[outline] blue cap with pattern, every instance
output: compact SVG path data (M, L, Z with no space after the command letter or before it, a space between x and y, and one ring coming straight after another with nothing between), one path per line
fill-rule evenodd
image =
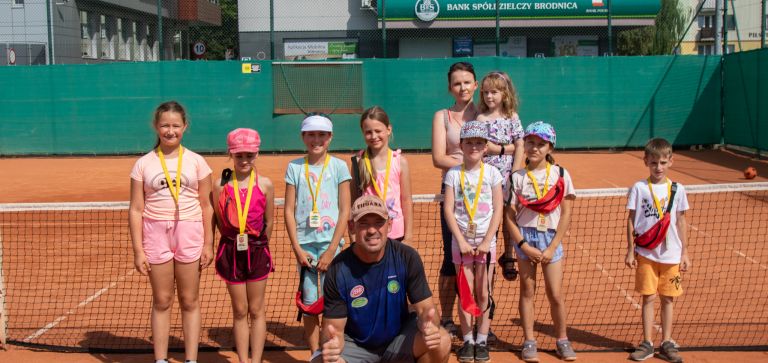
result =
M467 121L462 127L460 131L460 139L473 138L479 138L488 139L488 123L480 121Z
M553 127L549 124L542 121L536 121L528 126L525 131L524 137L527 137L533 135L551 143L553 147L556 145L556 133Z

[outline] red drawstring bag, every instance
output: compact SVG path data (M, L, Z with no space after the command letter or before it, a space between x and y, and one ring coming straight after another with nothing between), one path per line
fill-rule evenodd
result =
M462 263L457 273L457 282L459 299L463 310L467 312L474 317L478 317L486 311L490 309L489 319L493 318L495 303L493 299L491 287L491 281L493 278L490 271L490 261L491 255L489 251L486 256L486 271L488 282L489 300L488 307L484 310L477 306L465 275Z
M457 279L459 300L463 310L467 312L474 317L478 317L482 314L481 310L477 305L475 301L467 280L463 270L463 263L457 272Z
M667 234L671 221L671 212L677 187L676 183L672 183L668 206L664 216L658 221L647 231L640 235L635 235L634 242L636 246L648 249L655 249L662 242L666 239Z
M523 207L527 208L539 213L545 214L549 214L559 206L564 196L565 192L564 179L563 175L564 173L563 168L558 166L560 170L560 176L553 188L548 191L546 195L539 199L534 201L529 201L523 198L521 194L517 194L518 200Z
M317 285L318 287L318 299L310 305L304 304L302 298L303 283L305 274L309 269L308 267L302 265L300 279L297 292L295 296L295 303L299 310L297 321L300 321L303 314L316 316L322 314L324 306L324 298L322 295L322 290L319 270L317 273L318 281Z

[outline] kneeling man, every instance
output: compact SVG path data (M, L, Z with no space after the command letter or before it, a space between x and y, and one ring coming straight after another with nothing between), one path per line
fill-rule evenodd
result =
M374 196L363 196L356 200L352 207L349 227L357 242L339 254L333 261L326 274L324 288L324 303L322 362L448 362L451 344L448 333L439 326L421 258L412 247L386 238L391 226L387 209L382 200ZM412 306L413 313L409 313L409 301Z

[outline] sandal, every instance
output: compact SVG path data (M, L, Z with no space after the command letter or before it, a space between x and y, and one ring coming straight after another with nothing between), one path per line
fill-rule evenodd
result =
M509 281L515 281L518 275L518 272L515 266L516 260L515 258L507 257L503 254L498 259L499 264L502 268L502 274L505 279Z

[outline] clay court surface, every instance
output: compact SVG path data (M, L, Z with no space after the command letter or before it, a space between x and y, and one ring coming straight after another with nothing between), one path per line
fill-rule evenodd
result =
M129 174L137 156L120 157L1 158L0 169L4 171L0 185L3 191L0 195L0 203L39 202L122 201L127 201L129 197ZM607 152L561 152L555 154L556 160L570 172L577 189L627 187L648 175L642 160L642 151ZM741 171L751 165L757 168L758 176L753 181L768 181L768 163L757 161L725 151L687 151L676 153L674 164L669 175L671 179L684 184L713 184L746 182ZM439 194L440 172L432 166L430 154L405 153L411 166L413 194ZM276 197L282 197L284 193L283 177L288 162L302 155L262 155L257 162L260 173L271 178L276 188ZM227 156L206 155L206 159L216 175L231 164ZM29 185L30 180L38 180L43 177L51 181L43 189ZM349 162L352 154L333 154Z
M580 353L581 362L607 362L626 361L627 354L621 351L639 340L640 313L619 294L600 291L582 291L576 282L594 280L608 273L625 284L630 277L615 254L617 248L601 252L596 242L600 236L577 236L567 248L566 255L585 262L570 262L565 271L573 274L574 283L565 285L569 303L569 323L579 329L569 332L572 340L583 338L590 343L576 344L577 350L614 350L614 352ZM129 172L137 156L125 157L0 158L1 181L0 203L128 201ZM626 187L647 175L641 151L607 152L559 152L554 156L571 174L577 189ZM752 181L768 182L768 164L729 152L708 150L677 152L669 177L685 185L747 182L741 171L751 165L757 169L758 177ZM10 351L0 352L0 362L143 362L152 360L151 354L136 355L38 352L12 345ZM768 335L760 325L750 328L749 322L737 327L726 324L696 325L696 314L684 313L687 306L702 310L702 302L680 301L680 323L692 323L697 329L688 339L689 346L703 345L698 339L720 335L744 335L766 344ZM117 310L97 300L116 302L120 297L107 292L88 306L73 314L59 326L43 333L51 336L66 328L77 333L77 324L67 322L99 315L106 319L121 320L121 314L130 313L142 319L144 313L130 310L146 309L144 323L148 324L149 305L142 303ZM499 302L497 320L512 327L496 330L502 339L506 339L502 349L519 349L519 328L508 322L518 321L516 297L517 282L503 282L495 288L515 296ZM440 173L432 167L430 154L408 153L414 194L439 194ZM732 252L715 251L706 246L692 245L694 271L685 279L690 292L713 299L725 298L707 284L709 277L695 271L697 262L734 257ZM768 362L768 351L739 352L687 351L683 353L687 362ZM262 155L258 162L259 172L272 179L276 187L276 197L282 198L284 191L283 175L288 162L300 155ZM271 277L270 290L294 290L293 256L284 256L276 262L277 272ZM611 320L613 316L631 315L630 325L619 329L623 339L614 340L601 337L601 319ZM104 264L104 275L114 273L131 282L142 281L138 276L130 276L131 257L118 256ZM765 284L767 255L751 256L762 262L753 264L738 260L733 261L753 277L752 283ZM305 362L309 353L305 351L270 351L264 356L267 362ZM303 344L297 330L288 335L268 335L268 345L291 346ZM222 351L201 353L201 362L236 362L236 355L227 349ZM542 319L546 324L538 327L541 342L549 328L542 290L537 293L537 320ZM426 251L424 245L419 245L427 270L436 270L441 256L435 251ZM205 155L215 175L231 163L226 156ZM435 216L417 217L425 219L422 225L431 241L440 230ZM622 213L621 201L616 199L609 205L601 201L591 207L610 213ZM24 337L46 324L46 317L25 323ZM493 362L514 362L520 359L507 351L492 354ZM228 299L220 281L210 278L211 287L223 291L216 301L226 306ZM268 304L282 304L279 309L295 315L295 308L288 300L273 299ZM227 335L230 320L225 315L220 322L221 334ZM703 226L702 231L691 234L693 240L709 241ZM6 287L12 300L14 283L6 272ZM607 307L605 311L581 311L592 304ZM540 354L543 362L559 361L550 353ZM17 257L19 263L32 265L37 259ZM57 297L57 283L52 281L48 295ZM149 295L148 283L134 293ZM170 358L183 363L183 355L175 352ZM736 203L753 203L745 200L727 202L735 205L722 207L736 208ZM719 311L727 321L729 310L723 307ZM114 331L97 333L120 335L131 333ZM291 253L282 245L276 253ZM19 306L32 301L8 301ZM334 154L349 161L349 154ZM766 208L759 202L750 208ZM95 290L103 284L99 280L94 283ZM76 305L80 298L64 304ZM693 217L689 222L695 226L698 221ZM613 236L617 243L623 243L620 237ZM430 281L434 292L436 281ZM10 328L14 327L12 311ZM141 339L149 333L141 331ZM438 213L434 207L428 213ZM692 199L692 208L698 207ZM105 283L112 281L107 275Z

